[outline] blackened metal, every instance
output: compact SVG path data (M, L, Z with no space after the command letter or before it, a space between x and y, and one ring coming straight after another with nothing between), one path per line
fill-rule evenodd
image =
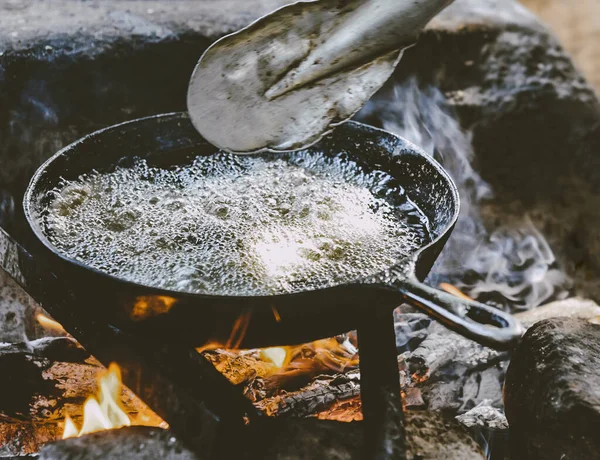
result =
M515 346L515 335L521 336L525 330L515 319L509 316L499 314L500 310L475 301L466 301L448 293L430 287L414 279L399 279L391 283L403 296L405 301L417 307L452 330L483 345L500 350L507 350ZM491 328L487 325L500 326L496 328Z
M393 316L391 312L385 312L379 311L367 316L358 330L361 382L361 395L362 409L365 426L365 457L380 460L406 460L406 445L403 421L404 417L400 389L400 383Z

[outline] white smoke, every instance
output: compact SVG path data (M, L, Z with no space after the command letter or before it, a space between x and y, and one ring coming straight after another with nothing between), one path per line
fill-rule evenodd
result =
M493 191L472 166L475 157L470 133L463 130L441 91L434 87L420 88L416 80L412 79L376 96L359 114L359 118L376 124L407 139L420 146L442 164L456 182L461 198L461 212L456 228L432 271L429 280L433 285L446 281L456 285L475 298L512 310L533 308L551 299L566 295L565 289L569 282L568 278L556 265L554 254L544 238L526 216L518 222L511 222L509 226L497 228L490 234L484 226L480 213L480 203L493 198Z

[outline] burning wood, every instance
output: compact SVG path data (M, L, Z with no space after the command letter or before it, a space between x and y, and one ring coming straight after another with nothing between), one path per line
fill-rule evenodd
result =
M342 415L340 411L341 407L337 406L335 413L335 418L330 418L326 414L333 410L333 406L340 402L359 397L360 393L360 375L356 370L347 374L331 376L319 376L309 384L298 390L290 392L282 391L275 396L257 401L256 405L264 411L267 415L276 416L308 417L317 415L322 419L335 419L348 418L350 422L354 417L350 417L346 414ZM355 412L356 407L347 407L351 412Z
M61 325L43 314L37 317L43 326L50 329L50 334L59 334L63 337L51 337L20 344L0 344L0 375L11 377L3 379L3 388L6 394L0 395L0 452L15 455L35 453L45 444L61 438L81 435L92 432L131 424L167 427L165 423L128 389L121 385L119 369L113 366L106 370L70 337L64 337L65 333Z
M121 399L125 388L122 384L121 371L117 363L111 363L107 370L101 371L96 376L98 389L97 396L89 395L83 406L83 419L81 429L77 427L70 415L65 416L62 438L65 439L111 429L119 428L132 425L132 420L128 414L126 408ZM169 426L146 406L135 420L134 425L142 425L166 427ZM38 314L37 318L41 325L49 330L64 335L68 335L61 324L43 314Z
M119 389L118 371L112 368L107 372L70 338L63 337L39 340L27 346L11 346L12 354L23 354L32 370L41 375L39 385L49 382L48 388L37 391L40 395L32 397L36 390L28 389L26 405L29 409L0 421L0 439L18 439L10 448L13 454L39 451L40 445L59 438L67 415L73 418L66 430L66 436L127 424L157 426L167 426L126 388ZM260 350L209 350L202 352L231 382L242 387L246 395L266 414L282 420L308 417L343 422L362 420L356 338L350 334L294 347L277 347ZM458 410L456 405L449 407L445 401L455 397L454 389L443 399L448 383L442 378L451 360L467 378L458 380L457 389L470 394L469 381L483 375L479 386L481 395L489 396L488 390L496 388L487 384L503 376L503 356L489 356L490 351L467 341L458 340L456 335L440 326L422 322L405 309L398 313L396 322L408 328L416 328L428 337L404 356L409 362L399 359L405 408L437 407ZM526 325L544 316L570 313L587 317L598 317L599 311L596 305L573 299L524 313L522 319ZM57 323L46 317L40 317L45 327L51 328L51 334L65 334ZM243 334L244 320L239 321L235 337L227 342L235 344ZM93 408L98 416L94 422L86 422L87 412ZM19 386L28 381L17 368ZM95 402L83 402L91 395L97 395ZM458 397L459 404L469 404ZM104 394L109 394L108 403ZM0 358L0 368L4 367Z
M221 348L208 351L201 350L206 358L233 383L237 385L242 384L246 386L246 393L255 401L286 391L298 390L308 384L316 377L323 374L339 374L358 368L358 351L356 347L356 338L353 333L346 336L320 340L307 344L297 346L279 347L257 350L230 350Z
M98 397L90 396L86 401L83 407L83 423L79 430L68 414L65 419L65 426L63 434L63 439L72 437L76 437L95 432L126 426L130 426L131 422L120 399L121 388L122 386L120 369L116 364L112 363L106 371L99 374L98 379L99 392Z
M360 374L358 370L358 352L355 332L350 334L293 347L279 347L260 350L236 350L217 348L216 342L198 350L222 373L233 383L244 387L244 394L267 415L281 417L317 417L322 420L349 421L362 420L360 397ZM420 388L430 379L431 374L437 375L450 357L462 354L464 350L459 346L453 355L447 345L441 346L434 331L433 339L419 345L427 336L431 321L420 313L401 313L397 318L396 329L402 329L400 336L421 332L422 337L417 341L408 339L417 349L403 358L409 359L409 364L400 359L404 408L423 408L427 406ZM462 344L482 355L473 362L484 362L495 369L493 356L500 354L464 339L457 342L453 334L440 325L433 327L433 331L440 330L441 337L448 338L452 344ZM450 284L442 283L439 287L459 297L469 299L466 295ZM399 347L399 352L403 351L403 342ZM235 327L231 337L238 333ZM469 360L472 354L466 353ZM229 344L234 342L230 337Z

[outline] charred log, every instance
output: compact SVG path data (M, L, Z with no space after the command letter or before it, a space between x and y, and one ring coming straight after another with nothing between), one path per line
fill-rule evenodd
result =
M600 356L600 326L580 319L555 318L537 323L525 335L522 342L515 352L507 373L505 392L505 408L511 430L511 447L514 454L531 460L562 459L597 459L600 451Z
M257 406L267 414L283 417L288 416L299 418L313 416L318 413L327 410L337 402L360 396L360 374L356 372L334 376L320 376L307 386L296 392L285 393L271 398L267 398L258 402Z

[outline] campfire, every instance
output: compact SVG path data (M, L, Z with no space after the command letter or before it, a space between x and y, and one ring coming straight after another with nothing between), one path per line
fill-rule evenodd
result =
M426 214L430 242L415 249L425 255L383 270L379 276L343 279L338 285L313 285L314 272L299 297L293 288L305 281L294 272L305 261L341 260L344 246L327 235L317 234L318 244L297 238L298 226L289 232L263 232L243 250L258 253L268 275L280 277L272 293L255 288L241 301L226 290L207 303L206 279L175 289L104 273L101 262L90 271L52 253L30 216L47 217L46 203L31 191L56 179L59 185L83 180L89 172L102 174L103 162L112 154L119 168L140 168L146 175L184 169L194 154L213 155L211 143L197 141L200 127L215 145L233 138L232 150L252 136L259 151L264 141L284 159L285 135L259 137L258 128L245 126L231 137L224 122L205 128L202 118L179 113L193 67L210 42L285 4L286 0L231 2L231 12L214 2L129 2L127 7L69 0L77 24L61 27L48 20L48 42L28 41L33 31L25 28L6 40L0 31L0 132L0 457L26 459L101 458L246 458L551 459L557 451L566 458L594 458L600 448L594 431L600 418L595 402L600 390L598 223L600 204L595 188L598 100L549 32L519 3L457 0L429 24L414 48L407 50L395 72L396 57L389 54L365 74L378 83L393 75L377 93L363 86L365 106L343 98L341 88L357 76L346 68L326 95L297 121L305 138L295 138L292 148L311 145L294 167L340 166L345 179L357 171L362 181L374 184L376 198L397 193L411 218ZM0 8L0 25L29 24L45 32L45 19L36 19L42 0ZM286 70L285 80L268 88L269 99L284 107L288 93L310 91ZM248 197L236 189L205 213L220 225L236 213L231 200ZM357 213L341 223L373 243L377 222ZM318 113L331 131L316 144L306 113ZM222 156L227 167L252 169L252 157ZM143 237L130 239L133 257L142 254L153 229ZM498 330L516 331L513 317L527 330L519 344ZM272 197L280 217L295 211L293 205ZM88 136L97 129L157 113L168 114L136 121ZM199 244L183 222L181 244ZM328 231L326 204L320 203L315 213ZM347 200L346 215L360 204L360 192ZM174 211L183 207L172 190L167 201ZM93 76L85 89L72 76ZM85 135L40 169L43 161ZM279 53L299 45L288 37ZM168 259L155 259L158 268L169 271ZM279 163L261 177L263 189ZM196 178L179 175L178 185L188 185ZM196 98L202 95L200 80L192 80ZM195 163L196 172L212 170L208 163ZM385 176L396 167L406 167L406 174ZM108 255L118 238L101 244ZM239 43L223 42L235 57ZM51 38L70 29L74 39ZM203 24L190 23L198 7ZM312 292L333 288L328 298ZM461 211L452 204L456 187ZM114 233L136 228L116 225ZM427 172L414 185L415 172ZM382 202L369 200L372 212ZM132 162L116 160L131 153ZM438 303L457 307L436 310ZM352 114L354 121L337 124Z
M358 355L356 334L352 333L337 338L325 339L302 345L248 350L228 349L226 344L212 343L197 349L221 373L234 385L244 387L243 393L267 416L283 415L291 410L286 406L297 397L299 403L304 398L307 404L315 404L311 400L316 392L321 391L325 397L330 381L338 378L354 380L354 384L348 386L343 393L338 392L332 395L335 399L333 407L306 414L324 420L350 421L361 420L358 378ZM120 367L112 362L107 369L96 374L98 394L90 395L76 412L81 414L80 428L67 413L64 423L62 439L81 436L92 433L129 426L149 426L168 428L167 424L148 408L134 414L124 405L122 393L129 391L123 388ZM40 313L37 320L47 329L64 333L62 325ZM321 402L324 408L333 401ZM135 405L144 405L140 400ZM239 332L236 328L232 336Z

